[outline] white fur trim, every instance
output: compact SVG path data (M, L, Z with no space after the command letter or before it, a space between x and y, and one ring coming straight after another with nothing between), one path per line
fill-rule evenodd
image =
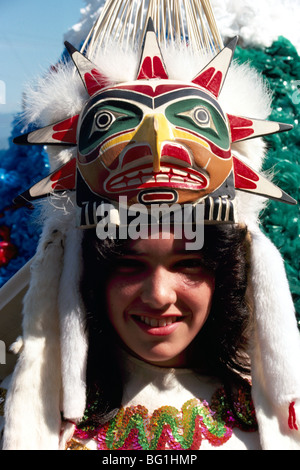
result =
M86 337L84 312L80 295L80 288L79 284L82 270L82 256L81 251L82 231L74 227L74 222L73 220L65 240L65 250L64 263L59 290L59 305L61 329L62 372L63 394L63 409L64 417L69 419L76 420L82 418L85 409L86 399L86 388L85 384L86 376L87 338Z
M300 337L295 315L294 305L292 300L282 258L278 250L262 232L257 229L252 230L252 282L255 307L255 328L254 349L252 353L253 383L253 393L255 404L258 410L263 409L266 415L278 420L280 430L283 435L298 435L300 449L300 432L291 432L288 427L289 405L294 401L298 404L300 397L300 377L299 368L300 346ZM265 407L270 401L270 409Z
M60 427L60 401L61 381L58 314L57 299L63 255L63 249L62 245L63 233L57 230L54 225L50 223L45 228L36 256L32 265L32 274L30 288L24 300L23 321L23 349L13 375L5 406L5 427L3 449L8 450L53 450L58 448L58 439Z

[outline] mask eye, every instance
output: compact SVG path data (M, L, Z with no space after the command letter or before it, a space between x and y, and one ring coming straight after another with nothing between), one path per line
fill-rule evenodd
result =
M115 117L111 112L107 111L102 111L95 115L95 124L98 129L102 131L107 131L111 125L115 120Z
M203 126L209 126L210 124L210 120L211 120L209 112L203 107L199 107L194 110L194 114L193 116L194 120L198 125Z
M177 116L181 116L188 119L193 121L198 127L209 128L211 128L210 127L214 129L214 125L209 111L204 107L203 106L199 106L197 107L184 112L178 113Z

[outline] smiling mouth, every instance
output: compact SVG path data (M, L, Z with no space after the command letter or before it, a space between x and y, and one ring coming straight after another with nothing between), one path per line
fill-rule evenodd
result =
M134 316L135 319L148 326L156 328L165 327L172 324L177 322L180 321L181 317L172 316L163 318L156 318L144 316Z

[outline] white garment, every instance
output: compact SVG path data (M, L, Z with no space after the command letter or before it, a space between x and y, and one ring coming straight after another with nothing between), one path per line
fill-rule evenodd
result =
M222 387L221 383L217 380L206 376L200 376L189 369L162 368L151 365L137 359L131 356L124 355L121 362L124 366L124 389L122 405L124 409L131 407L143 406L147 409L149 418L160 408L164 406L174 407L180 412L185 404L190 400L196 398L202 401L206 401L210 406L213 395L216 391ZM258 432L245 432L235 427L231 436L228 441L219 446L213 446L203 435L199 450L261 450ZM97 448L96 442L92 440L87 441L81 441L88 449L92 450ZM67 431L67 440L70 436L70 431Z

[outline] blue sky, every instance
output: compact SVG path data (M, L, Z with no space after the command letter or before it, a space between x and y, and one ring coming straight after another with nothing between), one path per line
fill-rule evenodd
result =
M42 74L49 66L58 60L63 50L64 33L81 19L80 10L87 3L83 0L50 0L46 1L36 0L0 0L0 150L6 146L6 140L9 134L11 115L16 113L21 109L22 91L26 82L33 80L37 76Z

